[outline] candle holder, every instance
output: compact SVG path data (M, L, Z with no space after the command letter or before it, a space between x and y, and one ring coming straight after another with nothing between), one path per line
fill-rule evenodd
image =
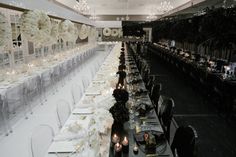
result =
M112 141L114 144L119 143L120 139L117 135L118 134L114 134L112 137Z
M122 155L122 145L118 143L116 143L115 146L115 153L114 157L121 157Z
M124 137L123 141L122 142L122 148L123 146L122 150L124 154L128 154L129 150L129 142L127 138L128 137Z
M135 146L133 148L133 152L134 154L138 154L138 147L135 143Z

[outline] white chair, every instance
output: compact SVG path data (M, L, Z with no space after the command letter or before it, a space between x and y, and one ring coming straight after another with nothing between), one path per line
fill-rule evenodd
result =
M8 108L5 97L0 95L0 129L3 129L4 134L7 136L10 135L8 134L13 132L12 129L9 119L9 113Z
M82 85L74 84L71 86L71 91L73 102L73 107L78 103L81 98L83 94L83 89Z
M86 77L83 77L83 81L82 79L83 85L83 89L86 90L86 89L89 85L90 79Z
M66 100L61 99L57 101L57 115L59 123L59 128L61 128L65 123L71 113L70 105L69 104Z
M47 100L47 96L49 87L51 87L51 82L52 84L51 79L51 72L46 72L42 73L40 77L41 79L41 85L42 95L44 98L46 102Z
M31 149L32 157L42 157L46 156L47 151L49 147L53 140L54 136L54 132L52 127L48 125L40 125L36 128L35 128L32 134L31 139Z
M8 89L5 94L6 102L6 104L8 108L8 112L10 119L17 116L21 116L22 113L24 115L26 119L28 119L27 112L27 105L25 99L25 94L24 96L25 91L25 87L24 89L23 85L19 85L19 86L11 88Z

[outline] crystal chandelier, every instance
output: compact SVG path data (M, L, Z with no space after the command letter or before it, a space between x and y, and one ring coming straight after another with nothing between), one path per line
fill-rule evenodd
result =
M146 17L148 21L152 21L157 19L157 16L155 15L149 15Z
M157 8L158 11L164 13L169 11L173 9L173 7L170 2L169 0L163 0L165 1L161 2L160 7Z
M87 2L87 0L76 0L76 5L74 5L74 9L83 14L89 14L90 10L90 8Z
M157 19L155 8L152 8L150 14L146 17L148 21L152 21Z

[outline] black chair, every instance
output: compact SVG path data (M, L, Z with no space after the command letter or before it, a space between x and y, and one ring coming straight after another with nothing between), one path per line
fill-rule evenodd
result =
M174 100L171 98L166 98L166 100L165 98L160 106L159 112L158 113L158 117L160 121L166 137L169 142L170 134L170 127L173 115L174 104Z
M196 157L196 139L198 138L196 130L191 126L181 126L176 130L175 135L173 141L171 145L171 149L174 155L174 157L178 156L179 157Z
M156 80L155 76L153 75L149 75L148 81L146 85L146 88L149 92L150 94L153 84L154 86L154 84Z
M156 84L153 84L152 89L151 87L150 98L151 100L154 104L158 102L159 98L162 88L162 84L160 83Z

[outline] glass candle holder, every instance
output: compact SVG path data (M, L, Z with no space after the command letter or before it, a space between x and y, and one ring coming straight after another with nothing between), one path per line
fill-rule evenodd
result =
M112 137L112 142L115 144L119 142L120 140L120 138L116 135L118 134L114 134Z
M116 143L115 146L115 157L121 157L122 155L122 145L118 143Z
M125 136L122 142L122 146L123 148L122 149L123 153L127 154L129 151L129 142L127 137Z
M133 148L133 150L134 154L138 154L138 146L135 144Z

